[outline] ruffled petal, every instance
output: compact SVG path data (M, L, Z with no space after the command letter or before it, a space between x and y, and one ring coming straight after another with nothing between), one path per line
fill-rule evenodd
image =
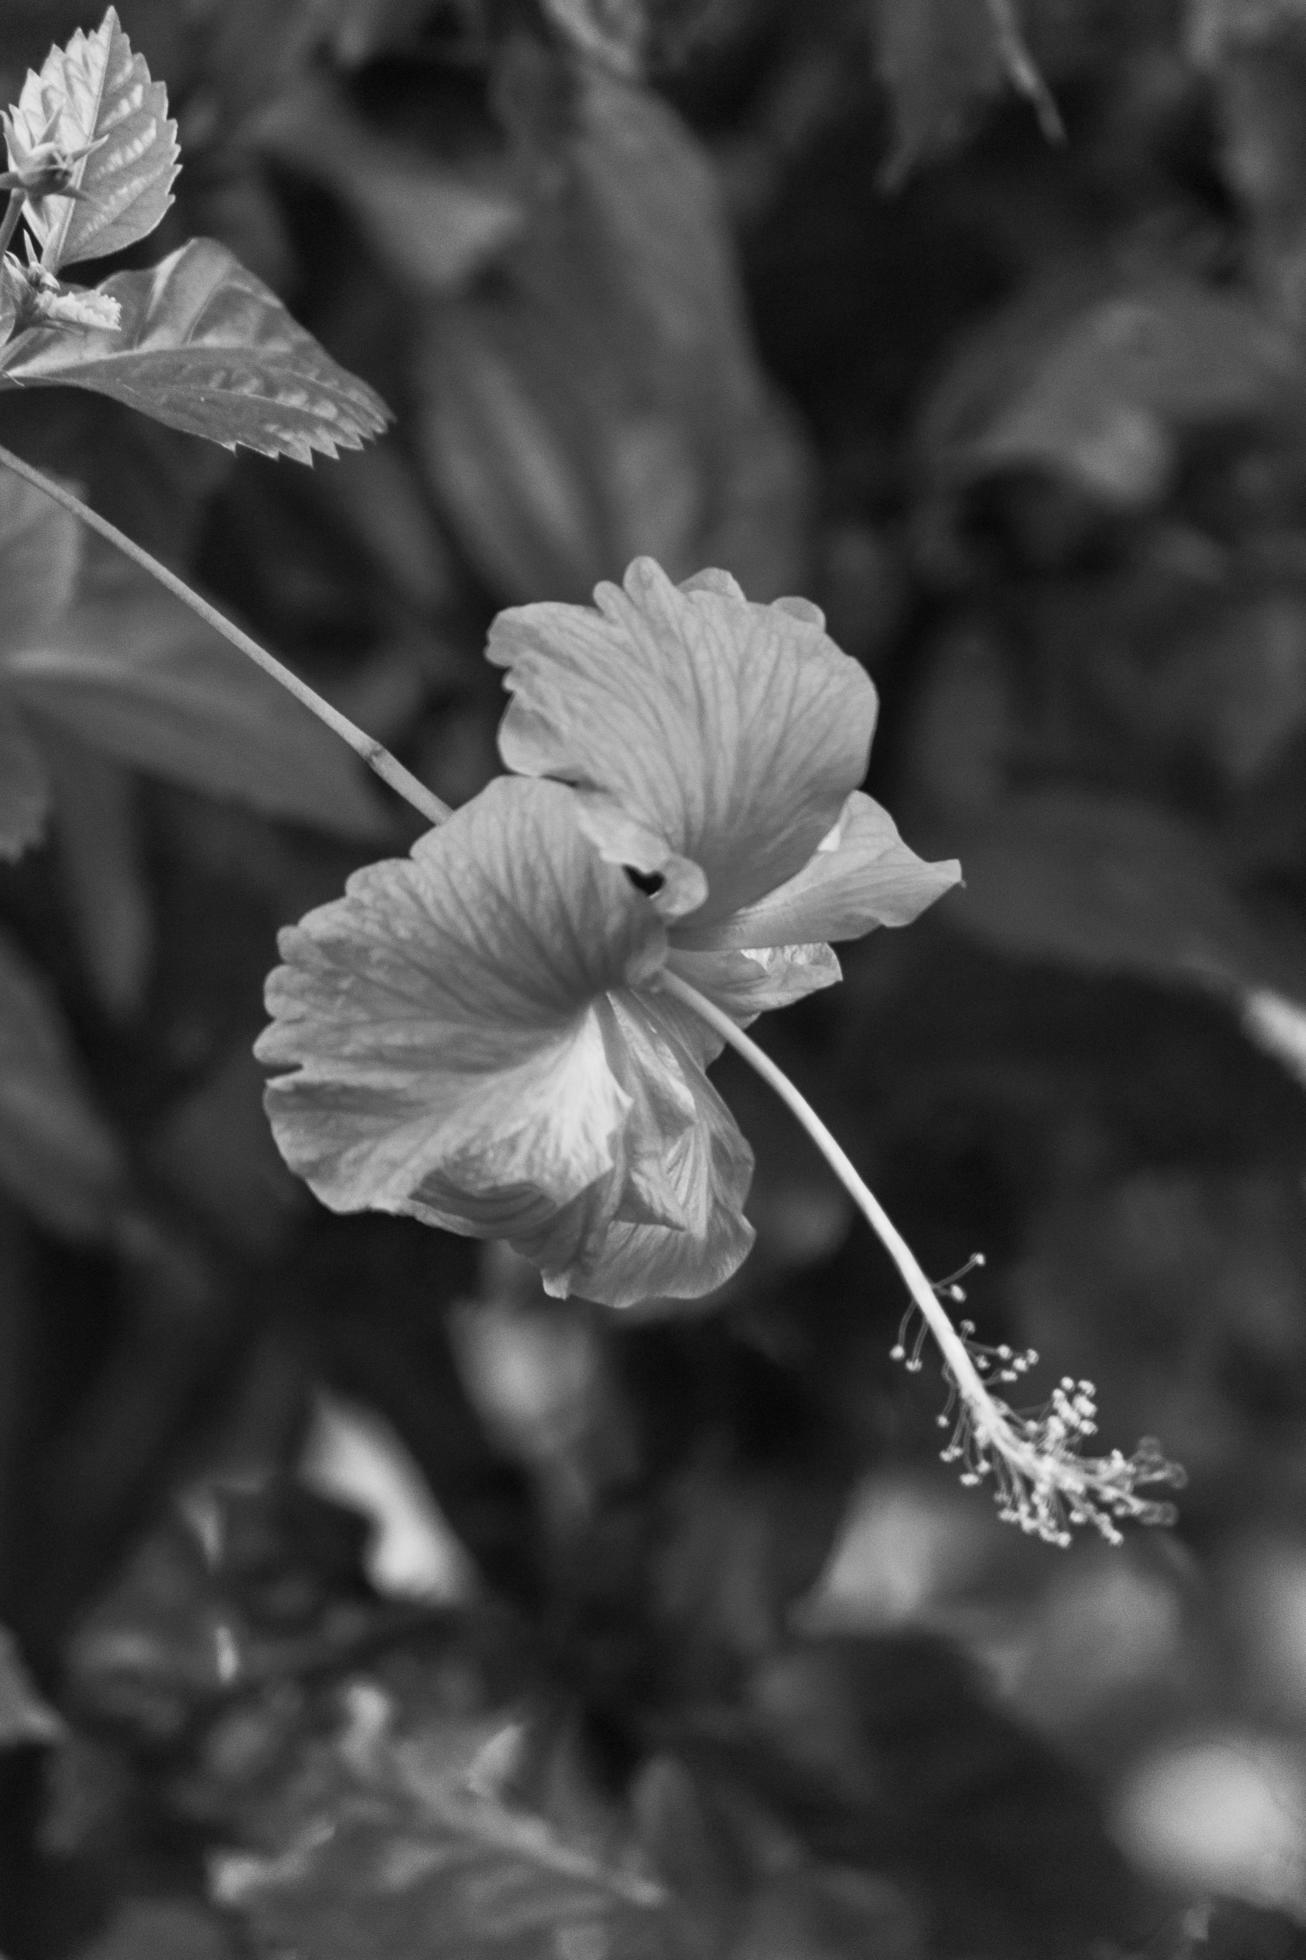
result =
M617 992L603 1006L614 1070L631 1102L623 1132L624 1172L611 1216L578 1235L574 1218L560 1216L535 1234L518 1234L513 1245L542 1268L547 1290L559 1296L574 1292L622 1309L656 1298L697 1298L725 1282L748 1254L755 1234L742 1213L754 1169L752 1152L732 1115L703 1074L698 1057L703 1046L697 1024L677 1003L641 992Z
M598 1189L625 1165L622 1136L633 1102L613 1066L599 1005L607 991L651 976L665 958L665 929L645 897L597 857L578 829L569 791L551 784L500 779L415 846L410 859L379 863L354 874L343 898L318 909L281 936L282 964L268 980L267 1005L274 1019L257 1044L261 1060L292 1071L272 1081L266 1095L274 1133L288 1162L330 1208L401 1211L476 1237L532 1235L584 1195L598 1227L620 1193Z
M905 926L961 879L958 861L926 862L904 844L890 815L869 797L857 791L848 800L839 823L797 875L724 921L702 924L698 914L676 926L673 936L677 950L693 951L799 946L818 941L840 941L859 937L877 926Z
M743 1026L764 1012L789 1005L808 994L839 982L841 975L840 963L828 944L820 943L741 949L682 951L676 946L674 936L667 966Z
M694 923L705 930L791 878L807 863L865 772L877 706L871 680L823 633L820 612L805 602L748 603L725 574L701 574L677 588L652 560L639 558L628 570L623 587L599 585L595 610L562 604L533 604L502 612L491 630L487 657L506 668L511 700L500 731L500 750L510 770L567 781L588 793L586 826L606 859L624 863L632 825L643 849L642 872L664 873L686 859L703 870L709 890ZM648 840L661 840L664 857L656 863Z

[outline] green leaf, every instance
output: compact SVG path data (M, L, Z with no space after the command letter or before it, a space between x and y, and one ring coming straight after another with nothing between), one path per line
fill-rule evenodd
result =
M187 243L151 270L117 273L99 289L122 306L119 331L87 331L74 337L43 327L20 333L0 353L0 385L72 385L108 395L166 424L232 448L243 445L266 455L311 462L314 451L331 456L382 432L389 415L370 387L334 362L308 332L295 323L275 294L217 242L200 238Z
M0 939L0 1185L52 1229L78 1237L98 1237L106 1230L126 1176L116 1139L94 1107L81 1080L59 1006L45 979L10 942Z
M188 788L237 799L273 815L304 821L349 836L381 836L385 830L383 814L350 753L291 697L166 595L133 583L116 595L75 608L40 641L9 656L0 667L8 691L35 719L48 718L103 754L164 776Z
M7 129L11 166L19 169L45 146L73 161L67 179L79 196L30 196L25 207L26 220L42 245L42 263L50 272L84 259L105 257L143 239L157 227L172 200L170 188L180 167L175 123L168 119L165 87L151 81L144 59L134 54L111 6L99 28L89 35L78 29L64 49L52 48L39 74L30 71Z

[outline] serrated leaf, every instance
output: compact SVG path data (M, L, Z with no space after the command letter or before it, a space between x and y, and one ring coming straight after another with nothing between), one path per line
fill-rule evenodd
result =
M98 751L191 788L240 800L270 814L303 821L352 837L384 834L384 816L348 751L277 685L161 592L133 587L107 599L75 608L39 642L10 655L0 666L7 692L34 717L47 717Z
M165 85L152 82L144 59L134 52L111 6L99 28L89 35L79 29L63 49L53 48L39 73L29 72L11 123L11 163L20 166L26 153L43 144L77 160L72 165L68 181L81 195L29 197L25 209L26 220L42 245L42 262L48 270L116 252L150 235L172 202L170 188L180 166L175 123L168 119Z
M99 289L122 306L118 332L89 331L72 338L42 327L18 334L0 353L0 385L69 385L104 393L172 427L221 443L309 463L315 451L331 457L380 433L389 418L384 403L366 384L339 366L289 314L277 296L216 241L196 238L151 269L116 274Z
M0 1185L55 1230L82 1237L98 1236L105 1228L126 1171L115 1138L94 1107L80 1079L59 1005L44 978L10 942L0 939Z

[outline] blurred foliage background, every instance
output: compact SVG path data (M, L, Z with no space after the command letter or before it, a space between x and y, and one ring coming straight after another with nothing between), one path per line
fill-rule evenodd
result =
M382 443L311 471L219 453L78 391L0 396L0 440L59 474L266 640L452 802L493 774L500 689L480 650L500 606L587 594L645 551L679 575L720 563L754 596L809 595L882 693L871 781L918 851L962 858L967 886L915 927L850 951L844 984L767 1027L766 1040L844 1140L932 1272L988 1255L968 1288L979 1327L1098 1383L1111 1444L1154 1432L1190 1474L1178 1530L1060 1553L1019 1539L936 1463L938 1392L887 1361L903 1303L885 1261L782 1115L726 1058L720 1083L756 1147L758 1252L709 1310L633 1323L549 1303L511 1260L410 1224L320 1212L275 1157L250 1054L277 930L415 832L213 647L213 682L125 721L87 675L44 682L5 639L0 704L39 738L55 801L46 840L0 874L0 1760L0 1947L14 1960L631 1956L1280 1959L1306 1950L1306 25L1298 0L179 0L123 0L122 23L168 88L186 163L162 240L223 239L396 414ZM196 630L87 552L88 638L120 650L195 641ZM8 0L0 25L2 99L87 15L64 0Z

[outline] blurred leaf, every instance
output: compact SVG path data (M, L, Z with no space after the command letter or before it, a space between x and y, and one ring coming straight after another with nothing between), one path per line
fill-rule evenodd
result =
M38 749L16 715L0 700L0 860L15 860L44 835L50 802L49 778Z
M71 599L81 561L81 528L76 519L30 483L0 466L0 582L5 596L0 623L0 660L7 649L26 644L58 617Z
M909 1923L892 1908L898 1887L931 1929L931 1951L1045 1960L1049 1954L1081 1956L1147 1924L1148 1903L1104 1826L1097 1802L1082 1775L984 1692L966 1656L936 1636L911 1630L795 1641L763 1661L751 1683L752 1731L738 1764L822 1863L817 1898L834 1877L830 1866L851 1868L863 1882L843 1900L912 1950Z
M952 922L1026 958L1043 958L1103 972L1120 972L1167 984L1182 982L1238 992L1258 984L1300 991L1303 977L1293 958L1284 955L1231 888L1221 870L1213 839L1161 808L1089 791L1065 789L1013 796L965 845L966 885L952 900Z
M430 310L422 371L427 406L421 432L436 485L465 544L500 598L582 597L599 578L617 576L635 552L653 552L679 577L710 563L726 563L748 590L766 598L801 583L806 458L795 431L765 388L749 344L723 214L703 157L672 112L648 93L593 74L585 82L570 177L539 211L529 234L504 260L495 288Z
M354 68L392 49L411 46L429 15L429 0L334 0L327 13L327 27L336 56L345 68Z
M841 1960L856 1960L873 1953L876 1960L924 1960L928 1951L920 1920L900 1890L887 1880L849 1867L825 1865L790 1872L762 1884L752 1902L747 1928L739 1946L731 1950L731 1960Z
M1306 14L1294 0L1267 0L1252 6L1241 0L1191 0L1190 38L1194 54L1211 72L1223 137L1223 169L1249 220L1249 259L1258 286L1273 313L1297 333L1306 330L1306 135L1303 131L1302 104L1306 89Z
M0 1184L52 1229L78 1237L93 1237L105 1231L122 1191L126 1171L116 1141L82 1086L58 1004L46 981L13 945L0 939Z
M156 1177L211 1223L228 1243L250 1253L267 1256L282 1242L299 1207L300 1189L275 1148L262 1106L263 1076L254 1061L247 1036L242 1036L185 1096L170 1106L146 1142L147 1159Z
M312 1953L315 1960L368 1960L380 1950L393 1960L468 1960L481 1955L531 1960L544 1953L620 1953L624 1960L698 1960L703 1949L675 1924L666 1889L618 1835L604 1842L602 1805L594 1799L594 1818L561 1828L508 1794L527 1742L522 1730L499 1714L478 1717L426 1715L417 1727L397 1727L395 1700L374 1683L356 1680L347 1692L345 1726L328 1744L311 1745L297 1780L282 1801L280 1842L268 1853L227 1853L216 1864L214 1891L219 1904L247 1920L256 1951L271 1955L288 1947Z
M310 463L314 451L333 457L382 432L388 411L369 387L337 365L308 333L293 321L278 298L219 243L195 238L148 270L116 273L99 289L123 308L120 329L67 334L39 326L17 334L0 353L0 386L68 385L105 393L175 428L221 443Z
M897 187L915 166L944 154L964 137L981 107L1004 87L1013 86L1032 101L1048 136L1060 135L1059 119L1046 85L1025 44L1016 0L871 0L876 71L891 96L895 143L882 175L887 187Z
M144 860L144 840L138 824L132 783L120 766L51 731L44 731L42 755L52 781L58 871L73 928L97 997L111 1016L128 1017L142 1005L154 946L153 921Z
M352 836L381 836L385 817L348 751L291 697L168 596L135 580L114 596L75 607L43 642L12 654L0 664L5 691L35 718L49 719L106 756L161 774L187 788L248 802L258 809Z
M16 1747L58 1741L63 1731L59 1718L40 1696L29 1677L12 1634L0 1625L0 1751Z
M615 72L633 78L641 72L650 28L648 0L543 0L544 13L581 52L602 61Z
M280 1735L284 1716L292 1728L304 1712L293 1687L300 1674L331 1674L352 1664L361 1639L385 1637L387 1612L366 1581L362 1561L369 1525L356 1511L307 1489L291 1478L269 1473L233 1485L213 1483L192 1487L164 1516L79 1625L68 1651L71 1690L80 1709L100 1725L147 1747L179 1738L245 1691L255 1713ZM262 1709L264 1690L275 1702L279 1685L288 1689L289 1709ZM231 1779L239 1783L239 1764L229 1764ZM220 1783L225 1773L219 1764L210 1766Z
M1267 1447L1276 1433L1296 1435L1306 1404L1306 1329L1301 1312L1301 1275L1306 1257L1306 1209L1295 1159L1286 1153L1283 1169L1243 1153L1226 1169L1153 1161L1122 1175L1071 1170L1033 1220L1030 1241L1009 1282L1023 1336L1075 1376L1091 1367L1118 1435L1158 1430L1189 1472L1195 1509L1212 1500L1228 1468L1254 1437Z
M133 51L112 6L98 29L89 35L79 29L64 49L52 48L39 74L30 71L7 132L12 167L19 167L34 147L49 142L71 157L83 152L69 179L81 196L29 197L24 213L42 248L42 264L52 272L80 260L105 257L145 238L156 228L171 202L170 188L179 168L175 123L168 119L164 84L151 82L146 62Z
M968 345L936 393L922 423L921 444L932 470L948 482L968 482L1003 471L1029 468L1074 481L1096 500L1128 510L1154 505L1170 485L1182 433L1191 428L1291 416L1306 429L1306 400L1297 353L1289 339L1240 294L1219 291L1177 276L1155 277L1106 293L1088 269L1069 279L1055 278L1025 296Z
M75 1960L234 1960L236 1950L230 1935L217 1916L187 1896L134 1896L120 1903L110 1916L109 1923L76 1953Z
M352 106L343 89L317 77L284 98L259 128L260 146L331 188L354 213L380 256L403 281L425 291L441 291L465 282L520 231L526 218L521 188L510 180L507 165L452 158L384 132L367 122Z

